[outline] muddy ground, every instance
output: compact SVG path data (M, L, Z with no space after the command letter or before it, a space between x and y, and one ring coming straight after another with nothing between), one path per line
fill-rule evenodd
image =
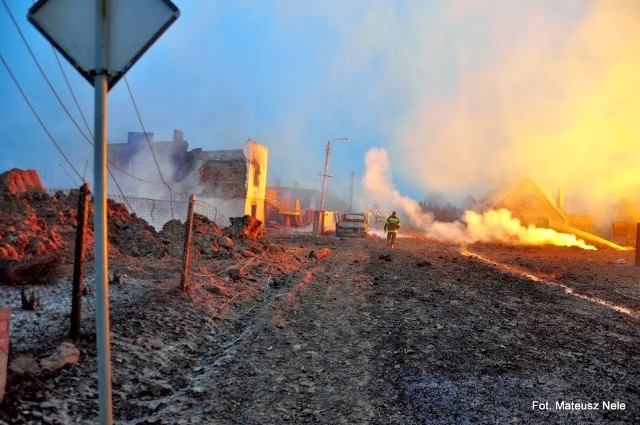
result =
M112 266L125 276L120 284L111 284L111 350L113 373L113 417L118 424L281 424L453 424L518 423L527 424L640 423L640 269L634 265L634 253L609 250L585 251L573 248L484 245L456 246L415 238L401 238L390 252L381 238L343 239L272 231L262 238L262 250L254 256L199 260L189 292L178 291L180 261L177 257L113 259ZM90 296L85 297L86 311L79 361L51 374L11 376L4 405L0 406L0 422L14 424L98 423L96 352ZM17 344L37 356L66 337L66 316L60 314L58 329L46 321L48 292L40 291L44 308L31 317L47 324L46 337L35 335ZM56 287L67 295L71 284L62 281ZM322 259L313 257L325 247L332 251ZM231 269L242 270L239 277L230 278ZM20 299L3 287L3 295Z

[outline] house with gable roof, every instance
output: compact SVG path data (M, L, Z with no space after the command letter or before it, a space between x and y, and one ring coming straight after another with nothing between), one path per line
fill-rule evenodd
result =
M558 205L546 189L526 177L514 186L502 187L489 192L478 201L472 209L480 215L491 209L496 210L504 208L511 211L513 217L518 219L524 226L533 225L540 228L549 228L562 233L572 234L588 242L610 247L617 250L626 250L626 248L592 233L590 216L565 214L558 206L563 204L563 196L560 192Z
M550 221L562 223L566 223L566 216L557 206L555 201L546 190L528 178L523 178L516 186L501 187L491 191L477 201L472 209L481 214L491 209L497 210L504 208L510 210L513 217L519 219L523 225L533 224L538 227L548 227Z

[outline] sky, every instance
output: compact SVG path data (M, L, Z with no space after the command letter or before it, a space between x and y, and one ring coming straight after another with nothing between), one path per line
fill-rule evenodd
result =
M417 201L437 192L454 202L470 195L478 198L495 187L530 178L553 194L562 187L572 213L608 215L620 197L639 198L640 130L640 4L637 0L391 0L309 1L289 0L175 1L181 16L155 43L109 92L108 141L125 142L129 131L143 131L127 88L128 82L146 131L154 133L155 140L171 140L174 129L182 129L191 149L239 149L249 137L269 147L268 183L319 189L328 140L349 137L349 142L331 141L329 188L347 198L353 175L355 205L363 207L373 200L386 202L377 186L389 188ZM77 187L79 178L53 144L53 138L85 181L91 181L93 151L47 85L6 10L10 9L36 58L79 126L85 127L71 94L76 97L89 125L93 129L93 88L46 41L26 19L30 1L0 0L0 53L47 129L43 129L4 65L0 67L0 172L11 168L36 169L47 187ZM370 171L365 157L373 152L382 154L389 163L379 182L362 183ZM74 91L66 88L65 75Z

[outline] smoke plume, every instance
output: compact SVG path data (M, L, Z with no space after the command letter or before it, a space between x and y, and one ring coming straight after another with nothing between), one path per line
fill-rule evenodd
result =
M447 191L475 187L481 182L489 189L496 184L528 177L554 190L562 186L566 189L568 213L590 214L609 222L616 203L622 197L638 198L640 186L638 179L640 120L638 113L640 107L640 50L634 40L640 39L640 1L588 1L565 6L563 10L546 9L545 2L533 2L541 7L528 5L527 16L521 16L517 10L523 2L498 2L495 18L487 17L486 11L492 2L452 2L451 17L459 23L485 18L488 27L478 32L477 43L452 41L458 50L458 58L452 69L453 81L447 93L422 92L414 97L415 109L397 123L395 138L402 141L395 158L410 166L404 166L428 188ZM505 18L509 11L522 18L516 32ZM426 49L421 54L434 58L433 52ZM478 56L478 48L487 54ZM415 82L419 88L425 82Z
M481 215L470 210L465 211L463 222L442 222L434 221L431 214L423 212L418 202L400 193L391 182L391 173L389 161L386 151L380 148L371 148L365 156L365 166L366 170L363 180L363 185L372 200L389 210L394 209L407 217L412 225L429 237L438 240L456 243L495 242L514 244L569 246L577 246L584 249L596 249L573 235L560 233L552 229L539 228L533 225L525 226L506 209L490 210Z

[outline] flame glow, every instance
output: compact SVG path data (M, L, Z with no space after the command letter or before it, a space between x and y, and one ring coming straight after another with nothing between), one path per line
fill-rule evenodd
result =
M490 210L481 215L472 211L465 211L464 222L442 222L434 221L431 214L422 212L418 202L400 193L393 185L390 180L390 175L389 161L385 149L373 148L365 155L365 164L366 170L363 179L363 184L372 200L391 209L396 209L408 217L412 224L423 231L427 236L434 239L458 243L491 242L499 242L513 244L537 245L574 246L590 250L596 250L594 246L589 245L574 235L561 233L551 229L537 227L533 225L525 226L506 209Z
M456 9L454 17L471 21L481 17L492 20L483 47L493 55L473 56L479 48L473 43L459 43L454 84L451 91L440 97L416 90L416 109L399 121L394 139L402 141L399 149L394 149L393 160L403 161L403 177L418 179L427 187L441 191L463 191L481 184L492 186L529 177L552 189L565 186L568 206L574 213L591 215L600 226L610 225L612 212L621 197L639 200L640 190L638 168L640 153L638 148L640 97L640 50L633 40L640 38L640 1L595 1L562 3L566 9L545 9L542 2L533 2L516 29L512 19L503 19L523 7L520 2L494 4L493 17L486 17L487 1L465 2L465 9Z
M513 217L510 211L506 209L490 210L481 215L469 210L464 212L464 220L467 224L467 232L472 240L481 242L498 241L506 243L510 243L532 245L547 245L564 246L569 247L574 246L589 250L597 250L594 246L588 244L584 241L571 234L561 233L551 229L537 227L531 224L525 227L518 219Z

